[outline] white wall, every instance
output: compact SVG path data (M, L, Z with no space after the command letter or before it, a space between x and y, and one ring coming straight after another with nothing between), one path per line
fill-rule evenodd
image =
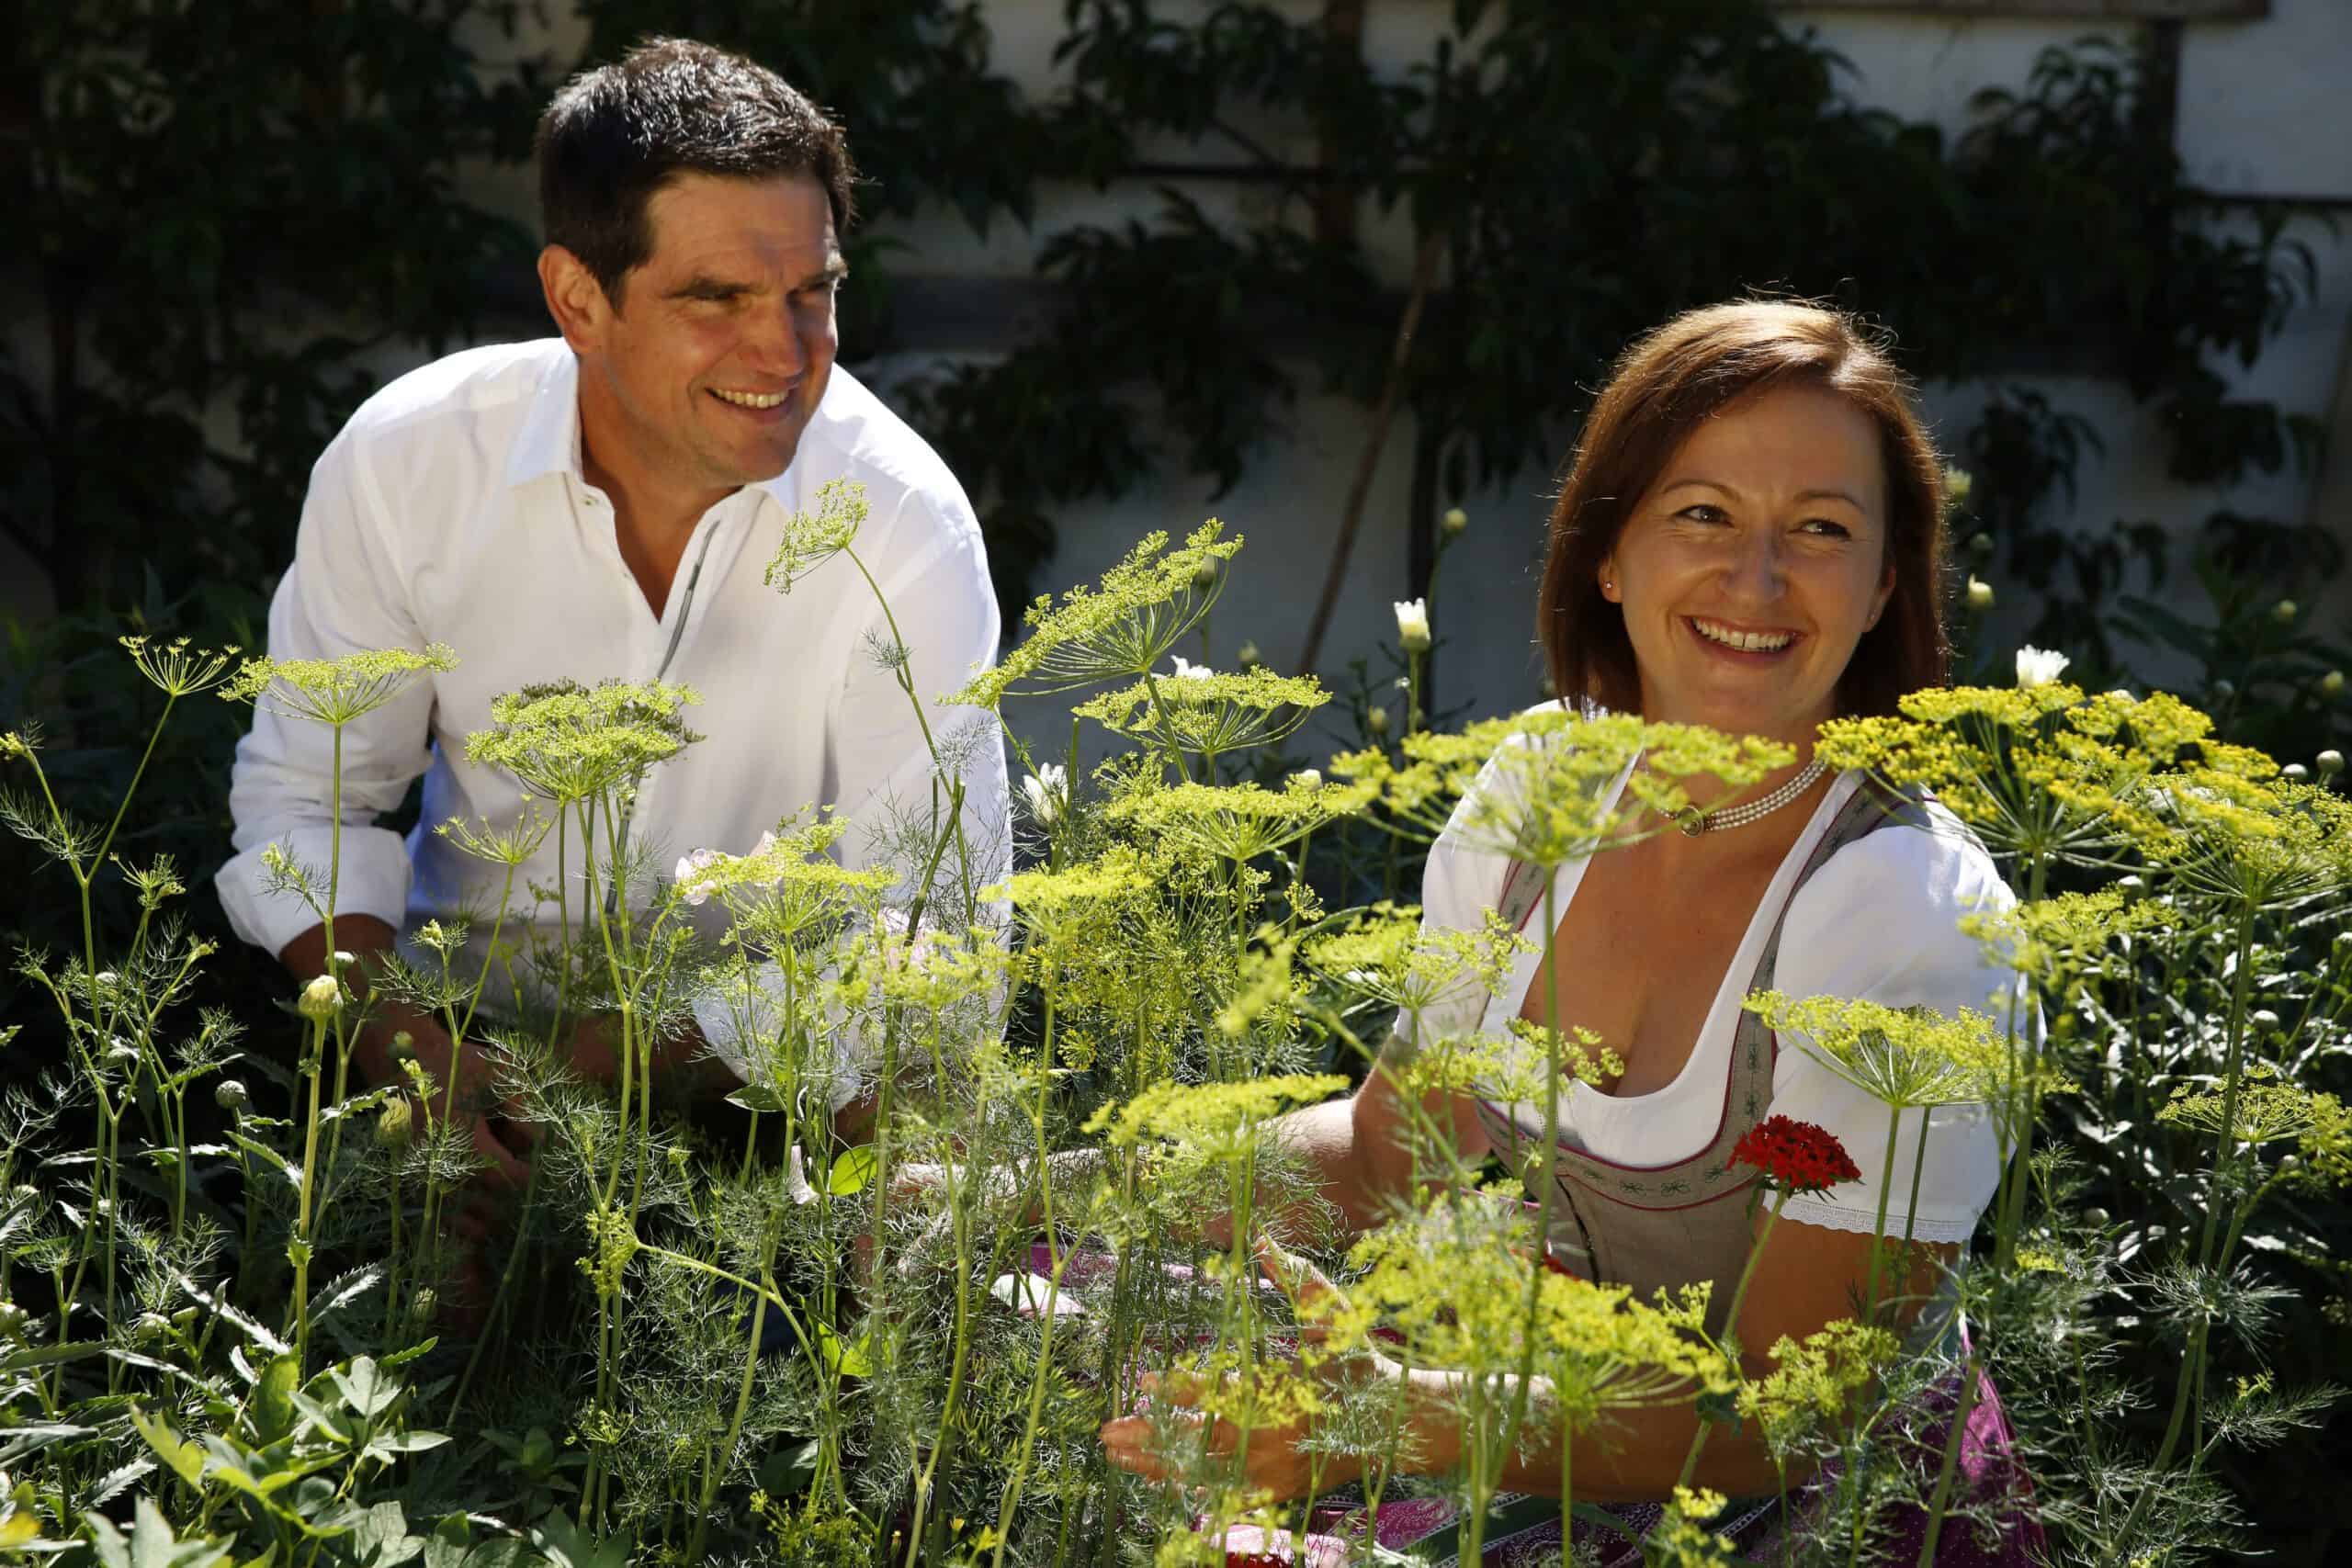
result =
M1360 410L1335 400L1306 398L1237 491L1211 504L1206 483L1174 472L1123 502L1064 513L1060 553L1042 581L1057 587L1091 576L1150 528L1179 531L1215 511L1250 539L1213 626L1213 657L1222 664L1246 638L1283 666L1295 658L1321 581L1365 421ZM2183 47L2179 144L2192 177L2211 190L2352 197L2352 124L2340 85L2352 69L2352 6L2344 0L2278 0L2265 22L2190 25ZM1468 502L1474 527L1447 560L1436 607L1444 648L1441 697L1495 711L1538 695L1531 608L1550 474L1532 473ZM1846 87L1857 100L1962 130L1971 96L1983 86L2023 87L2037 53L2084 35L2081 19L1965 19L1903 15L1792 11L1854 65ZM2217 508L2296 519L2305 514L2312 480L2293 473L2233 487L2183 487L2164 477L2158 422L2115 387L2079 378L2038 382L2056 402L2090 419L2108 444L2083 462L2075 523L2102 532L2116 518L2156 520L2184 537ZM2247 395L2273 399L2288 410L2324 416L2331 405L2352 301L2352 241L2308 221L2295 229L2316 254L2319 286L2250 375L2232 362L2215 367ZM1391 434L1322 664L1332 672L1393 629L1388 606L1408 582L1403 531L1413 431L1402 418ZM1148 189L1048 191L1033 233L1001 227L981 243L944 214L891 227L909 248L896 262L910 272L1026 276L1037 240L1069 223L1148 217L1157 201ZM998 63L1035 95L1055 90L1049 49L1060 33L1060 0L997 0L989 8ZM1422 55L1451 11L1450 0L1374 0L1364 41L1374 64L1396 67ZM1929 388L1928 407L1954 443L1982 401L1983 388ZM1408 269L1408 241L1397 226L1366 223L1376 270L1400 286ZM2347 583L2327 607L2321 631L2344 636L2352 592ZM1194 191L1211 210L1232 210L1248 192L1212 185ZM1041 710L1037 737L1059 751L1067 733Z

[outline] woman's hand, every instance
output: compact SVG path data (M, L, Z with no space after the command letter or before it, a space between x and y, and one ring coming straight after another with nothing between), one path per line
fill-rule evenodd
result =
M1229 1460L1239 1454L1241 1483L1283 1501L1361 1478L1363 1460L1351 1455L1306 1452L1302 1446L1314 1431L1313 1415L1276 1425L1252 1426L1244 1453L1238 1429L1228 1420L1202 1410L1231 1402L1232 1377L1213 1380L1186 1371L1173 1370L1142 1379L1141 1393L1176 1410L1209 1459ZM1310 1343L1321 1341L1323 1323L1348 1305L1342 1293L1311 1264L1261 1237L1256 1247L1260 1268L1300 1307L1300 1338ZM1179 1479L1184 1468L1154 1436L1159 1423L1149 1414L1132 1414L1105 1421L1099 1430L1110 1462L1150 1480ZM1350 1357L1321 1361L1312 1372L1330 1390L1356 1389L1367 1383L1393 1391L1407 1377L1403 1368L1378 1352L1361 1350Z

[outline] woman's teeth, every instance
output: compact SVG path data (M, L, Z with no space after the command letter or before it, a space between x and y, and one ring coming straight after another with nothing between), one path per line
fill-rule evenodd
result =
M712 389L713 394L722 400L740 406L755 409L767 409L778 406L786 400L787 393L759 394Z
M1747 632L1694 618L1690 622L1702 637L1722 645L1744 651L1776 651L1788 646L1793 641L1793 634L1783 632Z

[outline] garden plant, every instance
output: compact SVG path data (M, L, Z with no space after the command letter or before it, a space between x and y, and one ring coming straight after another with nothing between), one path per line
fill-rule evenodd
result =
M1330 700L1313 678L1207 670L1182 657L1241 547L1214 522L1179 541L1153 535L1094 586L1035 603L1022 642L951 701L989 715L1048 696L1074 702L1068 755L1021 758L1025 869L989 887L969 875L951 728L935 709L933 798L886 824L802 813L755 846L707 846L662 865L628 829L633 789L696 738L683 687L560 682L509 694L469 748L514 776L519 825L431 825L511 874L553 840L562 874L457 924L425 925L409 959L352 964L240 1012L186 1005L210 946L187 931L175 865L122 852L142 775L102 823L61 806L31 729L6 734L6 821L61 867L40 891L75 901L81 943L15 956L70 1051L0 1113L0 1559L130 1564L1157 1563L1377 1559L1350 1521L1402 1498L1455 1495L1473 1562L1508 1458L1536 1430L1606 1432L1615 1411L1677 1402L1765 1435L1797 1529L1790 1562L1875 1563L1894 1507L1924 1499L1942 1534L1985 1529L1990 1504L1956 1484L1959 1439L1924 1444L1912 1416L1927 1390L2000 1384L2056 1562L2175 1564L2223 1560L2245 1512L2228 1461L2316 1424L2338 1392L2275 1371L2275 1325L2293 1292L2346 1300L2321 1212L2352 1173L2352 1124L2339 1098L2352 998L2352 819L2334 752L2290 772L2164 693L2086 692L2030 649L2008 682L1914 694L1897 716L1827 725L1821 755L1896 789L1933 791L2000 859L2022 903L1972 928L2019 985L1957 1019L1762 994L1747 1005L1901 1117L1953 1101L1990 1106L2005 1160L1977 1246L1941 1272L1883 1200L1868 1292L1806 1341L1749 1346L1702 1291L1644 1300L1555 1266L1513 1175L1465 1162L1433 1122L1412 1140L1424 1195L1349 1246L1271 1123L1385 1062L1408 1084L1554 1107L1611 1065L1610 1042L1553 1024L1399 1045L1397 1029L1458 987L1498 986L1519 937L1425 929L1408 903L1329 901L1306 873L1315 842L1376 835L1400 852L1367 860L1393 886L1442 827L1541 866L1611 850L1668 826L1699 778L1736 792L1791 759L1778 744L1554 708L1435 730L1419 710L1429 606L1398 606L1405 701L1368 744L1292 772L1267 760ZM163 703L263 702L334 731L452 658L438 647L283 662L131 637L126 651ZM428 1009L498 1062L495 1110L533 1132L528 1183L495 1201L478 1183L467 1102L410 1058L404 1084L361 1085L349 1069L356 1026L385 998ZM702 998L731 1011L743 1078L724 1115L682 1100L651 1067ZM1740 1145L1766 1209L1852 1175L1834 1138L1780 1118ZM835 556L855 565L863 497L842 485L789 525L768 580L782 593ZM1685 1486L1643 1549L1655 1562L1727 1562L1724 1497ZM1438 1373L1463 1442L1440 1463L1399 1442L1405 1373ZM1297 1438L1312 1470L1300 1497L1252 1495L1234 1476L1251 1437ZM1107 1463L1098 1426L1139 1411L1157 1423L1159 1481ZM617 1044L617 1082L584 1083L556 1050L591 1015ZM333 931L337 863L275 866ZM846 831L883 834L898 869L847 872L824 852ZM1905 1336L1923 1293L1963 1309L1968 1338ZM129 941L101 947L93 901L111 886L138 901ZM1512 775L1479 809L1454 807L1487 769ZM1083 726L1122 743L1080 777ZM1595 792L1640 755L1622 808ZM2138 1191L2129 1213L2085 1196Z

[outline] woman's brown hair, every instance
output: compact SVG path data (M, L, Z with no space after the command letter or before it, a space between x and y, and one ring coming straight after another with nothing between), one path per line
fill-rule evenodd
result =
M1892 713L1900 695L1947 682L1950 650L1941 616L1944 495L1943 467L1914 409L1911 387L1878 340L1846 313L1808 304L1756 299L1686 311L1644 336L1625 352L1592 410L1552 516L1539 601L1539 632L1550 674L1561 697L1628 713L1639 707L1639 680L1621 609L1601 595L1597 579L1633 508L1657 480L1665 464L1702 422L1766 388L1795 384L1819 387L1846 398L1871 420L1879 434L1889 502L1886 550L1895 576L1892 593L1876 625L1861 637L1838 684L1839 711L1849 716Z

